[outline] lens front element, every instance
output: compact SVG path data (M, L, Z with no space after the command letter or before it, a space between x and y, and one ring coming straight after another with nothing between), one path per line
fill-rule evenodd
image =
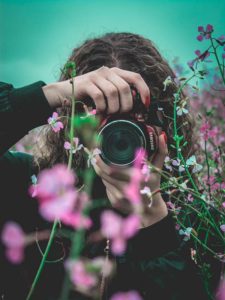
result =
M107 124L101 129L99 133L100 139L100 148L102 152L101 155L103 160L107 163L123 166L131 164L134 160L134 156L137 149L141 147L146 148L146 141L144 133L138 125L131 121L122 119L118 119Z

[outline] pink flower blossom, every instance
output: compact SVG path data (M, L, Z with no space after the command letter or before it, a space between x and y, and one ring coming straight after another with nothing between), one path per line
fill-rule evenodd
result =
M219 286L216 296L216 300L225 300L225 279L224 279L220 282Z
M130 238L136 234L140 227L140 220L138 216L133 214L134 215L130 215L126 218L123 218L117 214L112 211L108 210L107 210L102 213L101 218L101 231L103 235L107 238L112 239L112 252L117 255L119 255L125 252L126 246L126 240Z
M135 291L129 291L127 292L119 292L113 295L110 300L142 300L141 296Z
M77 193L74 187L75 180L76 180L75 176L71 170L68 170L66 166L58 164L51 169L41 171L38 177L38 183L36 187L36 194L39 201L39 209L40 213L46 220L51 221L58 219L63 220L63 218L68 219L68 214L70 215L72 213L77 197ZM32 189L29 191L32 193Z
M218 127L214 127L212 130L211 127L209 123L210 122L205 121L200 128L200 133L202 134L205 141L208 141L209 138L213 139L214 138L218 135L219 131Z
M70 278L73 284L79 288L81 290L85 291L90 289L94 287L97 283L97 278L95 274L87 271L86 266L84 262L80 260L75 260L77 261L68 261L66 264L67 269L69 270Z
M21 263L24 257L24 251L25 241L26 239L24 231L22 229L17 223L13 222L7 222L4 226L2 232L2 241L6 248L6 255L9 260L13 263L17 264Z
M211 34L213 31L214 30L212 25L208 24L204 30L204 27L202 26L198 26L198 32L201 33L197 36L197 40L199 41L203 41L205 39L209 39L211 36Z
M146 153L144 149L141 148L136 151L133 169L132 172L132 176L130 182L126 185L124 189L124 193L128 201L129 201L133 204L140 204L142 200L140 193L140 187L142 178L144 181L144 175L142 169L145 157L146 157Z
M187 199L189 202L193 202L194 199L190 193L189 192Z
M76 136L74 139L73 137L73 141L72 146L70 142L66 141L64 144L64 148L67 150L73 151L71 152L74 154L78 151L83 148L83 144L80 144L79 146L79 140Z
M200 50L196 50L195 53L197 56L197 58L195 58L192 60L188 61L188 63L187 63L190 68L193 69L196 62L200 61L209 62L213 62L210 60L206 60L206 59L210 54L211 53L207 50L202 53L201 52Z
M66 261L65 266L66 268L69 272L70 278L72 282L78 290L85 292L91 290L99 284L99 280L101 280L101 276L104 272L104 276L109 276L113 269L113 265L111 261L110 260L106 261L104 257L97 257L93 259L88 259L70 260L70 259Z
M51 126L54 132L59 132L62 128L63 130L64 126L62 122L56 120L58 120L58 114L57 112L53 112L53 113L52 117L49 117L47 121L48 121L48 122Z

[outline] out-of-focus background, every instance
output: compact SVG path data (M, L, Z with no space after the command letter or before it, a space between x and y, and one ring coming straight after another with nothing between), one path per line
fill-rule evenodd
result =
M206 0L118 0L111 1L101 0L0 0L0 80L13 83L15 87L26 85L38 80L42 80L49 83L58 79L60 67L65 63L73 48L81 43L86 39L95 37L109 31L128 31L140 34L154 41L162 54L170 63L177 56L181 64L186 66L187 61L193 58L195 49L203 49L204 45L196 40L198 25L205 25L209 23L214 25L215 33L219 35L225 29L225 0L219 0L210 1Z

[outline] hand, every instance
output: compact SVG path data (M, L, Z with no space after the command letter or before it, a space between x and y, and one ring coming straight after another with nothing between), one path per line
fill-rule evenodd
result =
M110 114L127 112L131 110L133 106L133 100L129 83L134 85L139 92L143 102L147 107L150 103L150 90L140 74L115 67L111 68L104 66L101 68L73 78L75 90L75 99L80 100L85 99L87 96L92 98L96 106L97 113L104 113ZM59 107L63 105L70 105L72 94L72 88L70 80L67 80L47 85L43 87L43 91L51 107Z
M118 168L105 164L99 155L94 158L96 158L96 163L94 166L96 173L101 177L104 184L106 188L106 192L109 199L112 205L118 207L123 207L123 202L126 197L124 193L124 187L130 182L133 171L133 167L126 168ZM149 200L146 195L142 195L142 199L145 210L143 217L143 226L145 227L151 225L166 216L168 212L166 205L161 196L161 192L157 192L152 198L152 204L150 208L148 206ZM141 189L145 186L149 187L152 193L160 188L161 175L160 172L163 166L165 158L168 153L167 145L165 139L164 134L159 135L159 149L156 155L151 163L155 167L157 171L151 172L150 177L148 182L141 182Z

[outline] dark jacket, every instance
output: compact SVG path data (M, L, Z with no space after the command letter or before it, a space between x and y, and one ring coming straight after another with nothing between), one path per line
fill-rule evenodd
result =
M143 299L152 300L186 300L194 299L199 300L208 299L204 292L198 268L191 259L190 250L188 244L183 242L176 231L173 218L170 214L154 225L141 229L135 237L130 240L125 254L115 258L117 265L117 271L116 275L109 285L105 299L110 299L110 295L116 291L137 290L142 295ZM48 118L53 112L46 99L41 88L45 83L40 81L31 85L15 90L11 84L0 83L0 179L1 199L0 222L1 229L6 221L14 221L19 223L25 232L29 233L47 228L51 228L51 224L42 219L38 213L37 201L29 196L27 191L31 181L30 177L33 173L32 162L32 156L24 153L15 152L7 150L32 129L46 123ZM19 265L13 265L6 260L4 253L4 247L1 243L0 252L0 269L1 293L2 299L25 299L41 260L41 255L36 244L26 248L26 256L24 262ZM32 299L45 300L58 299L62 285L64 270L63 261L56 263L47 263L44 269ZM54 260L69 252L70 243L56 237L49 255L48 260ZM84 253L90 257L104 254L105 241L85 248ZM92 194L93 198L106 197L105 189L99 177L96 177ZM91 216L95 222L99 223L99 215L101 211L97 209ZM86 299L80 295L71 293L71 299ZM43 242L39 244L43 250L47 244Z

